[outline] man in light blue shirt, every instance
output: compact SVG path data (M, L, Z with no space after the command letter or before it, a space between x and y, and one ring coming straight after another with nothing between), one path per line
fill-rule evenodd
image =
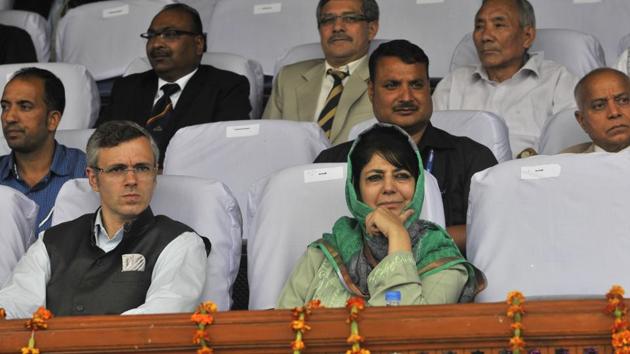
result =
M67 180L86 176L86 157L82 151L64 146L55 141L54 136L62 116L65 105L65 91L61 80L47 70L32 67L22 69L15 73L5 87L0 104L2 109L1 117L3 134L9 146L12 150L11 154L0 157L0 183L18 190L37 203L39 207L36 229L38 233L50 227L55 199L61 187Z

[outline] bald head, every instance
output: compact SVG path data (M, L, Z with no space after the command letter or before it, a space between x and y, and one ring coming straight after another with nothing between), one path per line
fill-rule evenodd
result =
M620 71L609 68L600 68L592 71L582 78L576 86L574 93L578 109L575 113L575 117L583 129L591 138L596 145L609 152L616 152L626 148L630 145L630 78Z

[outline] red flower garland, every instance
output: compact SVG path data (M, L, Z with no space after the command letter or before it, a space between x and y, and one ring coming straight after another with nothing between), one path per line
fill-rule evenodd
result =
M37 311L33 313L32 318L25 323L25 327L31 330L31 335L27 347L21 347L21 354L39 354L40 350L35 347L35 332L38 330L48 329L48 325L46 321L52 318L53 316L52 312L48 310L44 307L39 307Z
M314 309L321 307L320 300L311 300L306 306L302 306L294 308L292 312L292 315L294 319L289 326L295 331L295 340L291 342L291 349L294 354L300 354L302 350L306 347L303 341L303 336L305 332L312 328L305 323L306 315L310 315Z
M611 343L615 351L615 354L630 354L630 331L628 328L629 324L626 318L627 310L624 300L625 291L620 285L613 285L606 296L608 302L605 311L609 313L613 314L614 320L611 330Z
M509 342L509 344L513 354L519 354L524 348L526 344L522 337L522 317L524 314L524 309L522 305L525 301L525 298L521 292L513 291L507 294L507 303L509 306L506 315L513 320L511 326L513 334Z
M359 331L358 323L357 322L359 311L365 309L365 299L358 297L351 297L347 302L346 307L351 311L346 323L350 323L350 335L347 339L347 343L352 345L350 349L346 351L346 354L370 354L369 350L361 348L360 343L364 341L364 337L360 336Z
M207 301L200 304L195 313L191 317L192 321L197 324L197 329L193 337L193 343L202 346L197 350L197 354L210 354L214 351L208 346L209 336L206 330L206 326L213 324L214 319L211 314L217 311L217 305L210 301Z

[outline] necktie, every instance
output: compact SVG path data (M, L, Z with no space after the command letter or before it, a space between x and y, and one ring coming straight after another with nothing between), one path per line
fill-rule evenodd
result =
M170 96L180 90L179 84L164 84L161 88L164 94L160 98L155 104L152 110L150 118L146 121L145 126L156 142L160 151L160 159L159 164L161 167L166 147L170 138L169 131L172 131L169 127L172 119L173 111L172 103Z
M347 72L337 71L339 70L328 69L326 74L332 76L334 80L333 86L326 99L325 105L320 114L317 122L324 132L326 136L330 139L331 131L336 111L343 89L343 79L349 75Z

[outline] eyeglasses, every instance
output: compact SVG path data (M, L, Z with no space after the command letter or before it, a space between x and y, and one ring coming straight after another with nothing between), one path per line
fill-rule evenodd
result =
M320 18L318 21L319 26L328 26L332 25L336 23L337 19L341 19L343 24L349 25L364 21L368 21L368 19L365 15L351 13L350 14L334 15L326 15Z
M130 167L126 165L114 165L106 168L92 167L95 170L109 178L114 179L121 180L125 178L129 172L133 172L138 179L147 179L151 178L155 175L156 171L156 166L144 163L140 163Z
M150 40L154 39L155 37L159 37L164 40L169 41L173 41L179 39L183 35L189 35L191 36L202 35L199 33L181 30L169 29L159 32L149 31L145 33L140 34L141 37L145 39Z

